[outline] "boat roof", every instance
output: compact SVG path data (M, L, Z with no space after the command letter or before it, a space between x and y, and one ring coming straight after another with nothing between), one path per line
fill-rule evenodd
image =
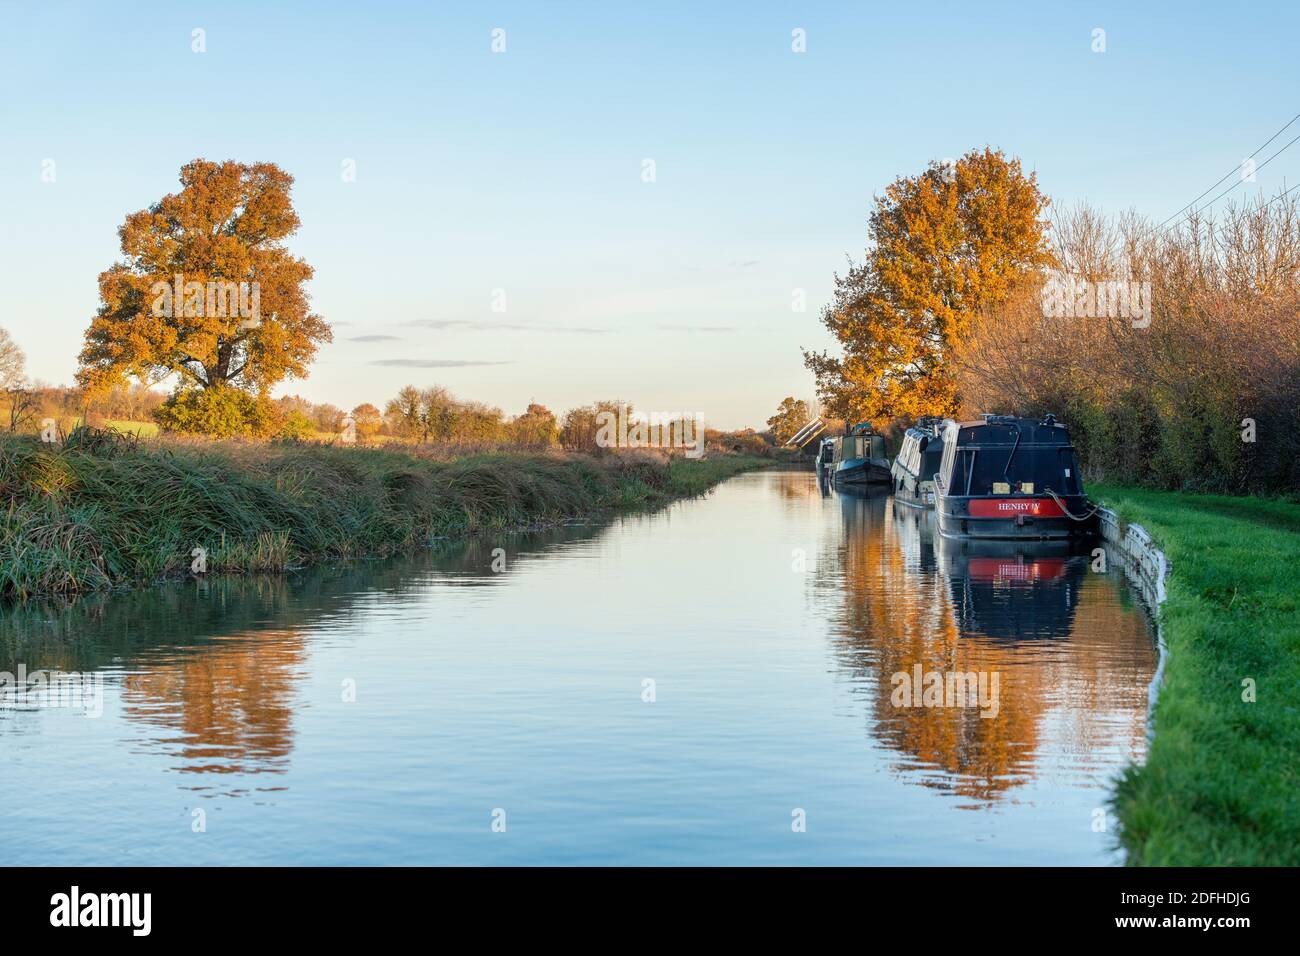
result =
M942 438L943 430L943 423L940 419L933 422L918 422L908 427L905 432L905 435L914 435L920 437Z
M1056 421L1054 416L1049 415L1042 419L1017 416L986 415L982 419L962 421L949 420L945 427L945 437L949 430L959 430L955 437L960 438L960 432L969 430L975 433L968 435L967 442L988 442L999 444L1016 440L1015 436L1023 443L1057 445L1069 445L1071 441L1068 430L1064 424Z

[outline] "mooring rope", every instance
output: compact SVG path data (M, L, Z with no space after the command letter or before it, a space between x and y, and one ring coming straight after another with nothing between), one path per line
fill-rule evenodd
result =
M1073 520L1080 522L1089 520L1100 510L1099 506L1091 504L1089 512L1085 515L1081 516L1077 516L1072 513L1060 496L1051 489L1045 487L1044 490L1049 494L1062 510L1066 516Z

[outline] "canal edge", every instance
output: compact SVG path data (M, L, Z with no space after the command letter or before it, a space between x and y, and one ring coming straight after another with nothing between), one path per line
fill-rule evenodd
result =
M1154 738L1154 713L1169 653L1163 634L1161 608L1167 597L1166 583L1170 573L1171 565L1165 554L1155 543L1149 532L1139 524L1122 525L1117 514L1109 508L1102 507L1097 510L1102 538L1119 552L1126 576L1136 586L1144 601L1152 611L1158 655L1156 670L1148 686L1147 739L1149 745Z

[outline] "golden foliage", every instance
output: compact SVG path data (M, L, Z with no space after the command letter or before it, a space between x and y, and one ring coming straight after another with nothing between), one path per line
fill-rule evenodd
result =
M1062 415L1093 478L1213 491L1294 491L1300 483L1300 202L1284 196L1224 209L1214 221L1195 216L1165 233L1129 214L1111 218L1086 205L1060 211L1052 225L1051 242L1061 273L1089 283L1147 283L1143 315L1109 314L1087 302L1064 317L1050 313L1034 284L982 313L956 359L961 393L969 411Z
M245 164L197 159L181 168L181 192L167 195L147 209L130 214L119 231L123 261L99 275L101 305L86 334L77 379L92 391L99 391L133 377L149 383L177 373L184 384L205 387L237 385L261 391L288 377L304 377L319 344L332 340L329 326L310 311L303 285L314 273L304 260L291 256L281 243L300 226L290 199L292 177L272 163ZM252 324L235 309L199 309L227 313L190 315L182 302L171 302L170 315L158 314L159 284L173 285L178 274L185 283L256 283L259 298L258 323Z
M806 402L787 396L779 405L776 413L766 421L777 444L783 444L809 422L811 414Z
M817 375L819 392L828 413L883 426L889 419L951 414L958 406L957 382L950 360L951 350L967 336L976 313L1007 298L1020 280L1051 261L1043 215L1048 203L1037 187L1035 174L1024 175L1019 162L987 147L970 152L950 166L934 163L920 175L897 179L876 202L869 226L871 244L864 262L837 278L834 302L823 311L822 322L844 347L842 357L805 352L805 364Z

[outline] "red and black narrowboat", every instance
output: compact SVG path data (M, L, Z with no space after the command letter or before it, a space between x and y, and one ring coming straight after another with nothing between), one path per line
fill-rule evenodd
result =
M936 511L940 532L946 536L1009 539L1060 539L1092 534L1096 529L1095 513L1084 492L1076 455L1067 429L1050 415L1041 420L1009 416L985 415L981 421L946 421L942 428L944 449L939 472L935 479Z

